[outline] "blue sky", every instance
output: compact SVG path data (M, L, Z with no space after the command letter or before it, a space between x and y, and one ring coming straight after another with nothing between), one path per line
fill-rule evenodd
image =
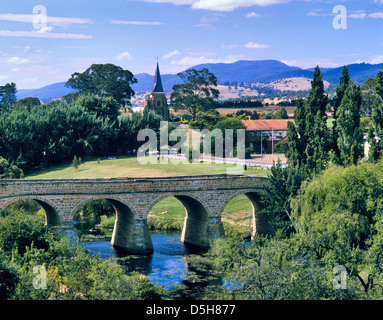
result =
M37 88L57 82L65 81L75 72L82 72L94 63L113 63L131 71L135 74L143 72L153 74L158 56L162 73L175 73L200 63L213 62L232 62L244 60L278 59L290 65L309 68L318 64L322 67L334 67L356 62L383 63L383 0L202 0L67 0L63 1L41 0L7 1L0 3L0 85L14 81L19 89ZM342 5L347 11L347 29L334 29L333 22L337 13L332 13L336 5Z

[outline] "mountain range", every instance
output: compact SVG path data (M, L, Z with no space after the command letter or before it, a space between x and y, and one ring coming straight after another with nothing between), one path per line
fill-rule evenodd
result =
M298 67L288 65L278 60L241 60L233 63L216 63L202 64L191 67L199 70L205 67L216 76L219 83L224 84L225 82L252 83L257 83L266 84L275 81L290 78L302 77L312 79L314 68L308 69L302 69ZM66 82L60 82L37 89L22 89L17 91L17 98L20 99L27 97L36 97L44 101L60 98L64 95L74 91L70 88L64 86ZM351 79L357 84L362 84L367 79L371 77L375 77L378 71L382 70L383 64L356 63L347 65ZM137 81L132 87L136 92L152 90L154 76L146 73L135 74ZM329 82L331 86L337 86L342 73L343 67L336 68L323 68L321 71L324 80ZM163 87L167 90L171 90L174 84L180 83L180 78L175 74L162 74L162 79Z

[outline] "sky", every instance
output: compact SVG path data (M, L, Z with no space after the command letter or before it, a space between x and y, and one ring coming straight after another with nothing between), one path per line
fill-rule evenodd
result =
M167 0L67 0L63 1L41 0L2 0L0 4L0 85L12 82L16 83L18 89L33 89L68 80L74 72L82 72L95 63L113 63L136 74L145 72L153 75L158 60L162 74L169 73L174 74L201 63L230 63L240 60L261 60L272 59L279 60L289 65L303 68L320 67L337 67L352 63L383 63L383 0Z

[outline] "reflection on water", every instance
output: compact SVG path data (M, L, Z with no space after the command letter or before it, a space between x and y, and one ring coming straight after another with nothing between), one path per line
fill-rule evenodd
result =
M107 237L93 241L87 241L83 243L84 247L92 254L97 255L104 259L114 258L126 271L127 273L135 271L147 275L155 285L162 286L167 289L177 289L182 297L186 299L191 297L195 297L196 293L204 288L211 286L219 286L223 284L221 277L213 270L196 261L199 255L205 251L200 249L188 247L184 245L180 242L181 234L177 233L151 233L154 250L153 255L132 255L123 250L111 246L110 237ZM79 236L93 228L94 224L76 221L62 225L58 232L67 238L70 245L76 245Z
M160 285L164 285L166 289L172 289L176 283L181 282L187 271L186 255L193 253L200 253L201 251L192 250L184 246L180 241L181 234L171 234L155 233L151 235L154 249L153 255L134 255L127 253L123 250L111 246L110 239L105 239L93 242L88 242L84 243L85 248L93 254L97 254L104 258L123 258L117 260L120 265L122 265L127 272L131 272L135 271L149 276L153 283Z

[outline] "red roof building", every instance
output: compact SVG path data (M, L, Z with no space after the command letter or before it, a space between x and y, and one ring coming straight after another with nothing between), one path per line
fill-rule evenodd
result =
M265 120L242 120L242 122L253 137L255 137L255 140L260 140L257 142L258 146L252 146L254 151L259 149L262 154L267 153L274 153L275 145L278 142L285 139L287 137L288 121L294 123L294 120L288 119L269 119ZM262 147L260 149L259 145Z

